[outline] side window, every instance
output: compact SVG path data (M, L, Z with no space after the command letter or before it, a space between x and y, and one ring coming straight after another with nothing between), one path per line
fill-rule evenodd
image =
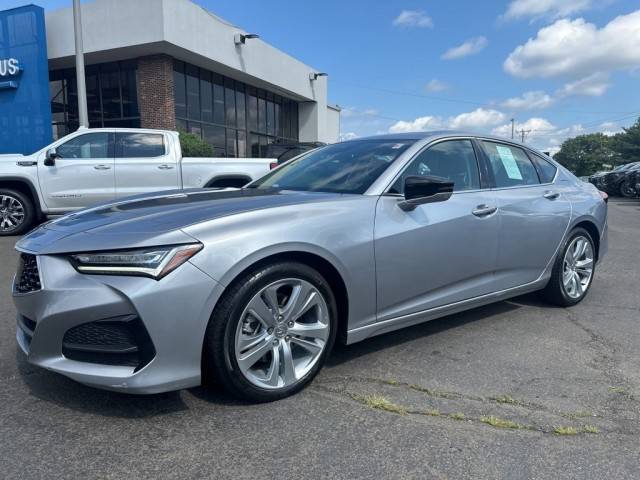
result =
M540 178L541 183L551 183L556 175L557 167L550 162L538 155L531 153L529 155L536 167Z
M94 133L89 133L78 136L58 146L56 149L57 154L64 159L103 159L113 157L113 135L108 132L96 132Z
M135 133L116 133L116 158L150 158L163 156L166 152L164 138L163 134Z
M497 188L525 185L533 185L541 183L535 168L524 151L519 148L503 144L493 143L495 142L482 141L481 143L485 152L489 159L490 166L494 176Z
M480 188L479 170L473 146L470 140L451 140L438 143L419 154L407 167L391 188L389 192L402 194L404 189L404 179L408 176L436 176L445 178L454 182L454 191L472 190Z

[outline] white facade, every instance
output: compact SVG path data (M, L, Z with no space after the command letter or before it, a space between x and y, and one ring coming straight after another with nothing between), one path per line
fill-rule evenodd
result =
M264 88L300 102L299 109L299 141L319 141L331 143L338 141L339 118L336 122L336 108L327 105L327 77L321 76L311 81L310 76L318 71L277 49L260 39L248 39L244 45L234 44L234 35L247 32L223 20L188 0L97 0L82 4L83 36L86 63L101 63L162 53L260 88ZM74 58L73 17L71 7L47 13L46 17L49 64L52 69L73 66Z

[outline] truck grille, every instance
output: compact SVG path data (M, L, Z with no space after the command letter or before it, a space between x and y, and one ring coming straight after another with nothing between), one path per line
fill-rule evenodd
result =
M148 363L155 355L155 351L146 329L139 318L135 316L125 316L85 323L69 329L64 335L62 353L69 359L84 362L97 364L134 367L138 370Z
M41 289L41 285L36 256L31 254L21 253L16 277L15 290L18 293L27 293L37 291Z

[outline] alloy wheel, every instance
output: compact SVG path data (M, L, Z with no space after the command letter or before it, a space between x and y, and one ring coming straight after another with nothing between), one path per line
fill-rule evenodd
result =
M574 300L582 297L588 288L593 277L594 259L593 247L591 241L583 235L579 235L574 238L569 245L565 253L563 264L563 275L562 280L564 290L567 296Z
M308 281L295 278L289 278L272 283L261 289L249 302L244 309L236 330L234 355L241 373L253 385L266 389L278 389L288 387L298 382L316 365L323 353L330 334L329 310L326 300L318 289Z
M9 232L15 230L21 226L25 219L25 207L19 199L10 195L2 194L0 197L0 231L5 232Z

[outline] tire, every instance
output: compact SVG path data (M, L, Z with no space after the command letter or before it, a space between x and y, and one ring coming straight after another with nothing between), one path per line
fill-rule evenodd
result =
M279 262L257 268L238 279L222 297L215 308L207 328L203 350L203 384L219 383L235 397L254 402L269 402L289 396L303 389L315 376L322 367L334 344L337 327L337 309L334 295L328 283L315 269L303 264L291 262ZM312 305L307 308L292 308L299 305ZM308 301L298 303L302 298Z
M28 231L34 223L36 218L36 214L34 205L31 199L21 192L17 190L4 188L0 188L0 236L5 236L20 235Z
M575 228L568 236L559 252L554 263L550 279L546 287L541 292L543 298L553 304L564 307L572 306L582 301L586 296L592 284L596 266L595 245L593 239L588 231L582 228ZM581 240L586 242L585 253L577 258L577 263L573 254L575 247ZM585 273L590 266L591 271L587 282ZM569 279L568 285L564 283L564 278ZM569 280L572 276L580 280ZM587 262L589 255L592 263ZM580 281L580 286L575 282ZM568 253L570 249L572 253Z
M629 180L626 180L621 183L620 188L620 195L623 197L630 198L634 198L637 196L635 187L634 186Z

